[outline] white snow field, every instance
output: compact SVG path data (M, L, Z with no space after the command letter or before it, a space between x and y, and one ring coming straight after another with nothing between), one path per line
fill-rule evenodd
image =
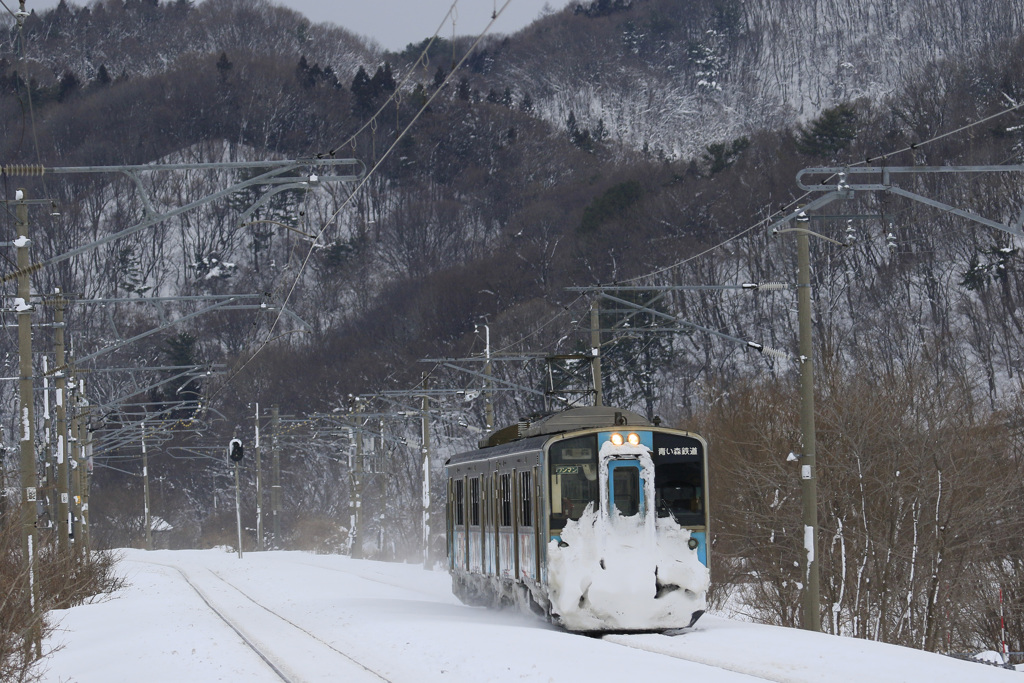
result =
M563 632L527 615L462 606L451 594L448 574L416 566L292 552L247 553L243 558L224 550L160 551L122 550L118 567L129 585L91 604L51 613L58 629L46 643L45 681L69 683L261 681L389 681L415 683L438 681L572 681L781 681L794 682L867 681L874 683L905 681L1022 681L1017 672L880 643L737 622L705 614L695 628L678 635L610 635L600 639Z

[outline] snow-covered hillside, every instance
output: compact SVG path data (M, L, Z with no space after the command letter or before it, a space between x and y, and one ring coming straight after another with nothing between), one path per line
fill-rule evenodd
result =
M511 43L493 44L493 78L531 95L536 112L557 127L564 127L569 112L591 132L598 126L611 138L637 150L646 148L674 159L698 156L709 143L729 140L756 130L776 128L815 118L823 109L864 97L876 100L902 92L909 81L930 70L936 89L941 90L953 62L988 58L1000 50L999 45L1017 36L1024 21L1024 4L1018 0L999 0L986 4L983 12L962 3L913 0L898 3L879 0L800 2L734 0L729 2L661 0L594 0L578 3L556 15L544 17L515 36ZM571 59L550 59L551 54L573 55Z

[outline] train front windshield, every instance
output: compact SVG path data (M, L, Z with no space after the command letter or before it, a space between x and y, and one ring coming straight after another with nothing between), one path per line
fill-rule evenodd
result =
M562 529L568 519L578 520L590 502L597 510L599 491L598 479L597 440L595 434L561 441L550 446L549 451L551 506L550 527L553 533Z
M655 465L655 510L659 517L671 517L682 526L705 526L704 454L702 444L696 439L675 435L655 433L652 457Z

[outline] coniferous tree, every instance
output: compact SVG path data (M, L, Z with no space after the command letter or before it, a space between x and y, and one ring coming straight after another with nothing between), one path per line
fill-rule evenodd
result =
M374 86L368 74L364 68L360 66L352 82L350 89L353 96L353 114L359 117L364 117L373 113Z
M835 107L824 110L821 115L811 123L809 127L798 126L797 148L801 153L811 156L823 157L831 155L846 148L855 137L857 130L857 113L850 104L842 104Z
M433 78L433 84L435 90L441 87L447 77L447 73L442 66L438 66Z
M98 69L95 77L93 81L93 86L101 87L109 85L112 81L111 77L105 64L101 64Z
M219 73L220 79L222 83L226 80L228 72L232 69L233 65L227 56L226 52L222 52L216 64L216 67Z
M373 88L373 93L375 97L385 93L391 93L395 91L396 87L396 82L393 75L391 66L389 62L385 62L383 65L379 66L371 81Z
M165 342L164 352L169 366L182 366L195 365L199 363L197 344L198 340L196 336L188 332L182 332L169 338ZM192 377L181 377L167 383L163 391L163 395L168 402L173 403L185 401L197 401L202 395L201 381ZM188 408L178 411L171 412L179 417L192 411ZM174 376L182 371L170 370L165 373Z
M533 102L532 98L529 93L530 92L525 92L520 105L520 109L525 112L530 113L533 111Z
M73 72L69 71L63 74L58 85L57 100L63 102L69 96L75 92L80 88L81 82Z

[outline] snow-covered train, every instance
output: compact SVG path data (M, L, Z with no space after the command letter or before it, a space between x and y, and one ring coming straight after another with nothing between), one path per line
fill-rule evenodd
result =
M496 431L478 450L454 455L446 462L448 563L455 595L466 604L496 607L513 606L536 613L571 631L635 631L680 628L692 625L704 612L709 581L708 560L707 443L694 433L662 427L634 412L606 407L586 407L572 409Z

